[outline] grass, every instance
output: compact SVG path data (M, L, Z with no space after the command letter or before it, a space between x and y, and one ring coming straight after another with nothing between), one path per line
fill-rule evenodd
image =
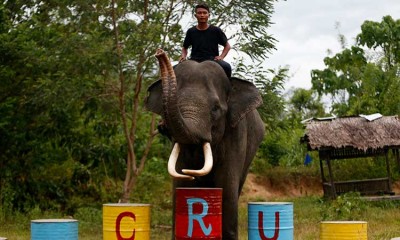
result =
M258 194L264 190L279 190L286 194L276 194L272 196L294 196L289 193L294 193L309 196L297 197L264 197L271 195L255 194L248 189L243 191L243 195L240 200L239 211L239 240L248 240L247 225L247 203L256 201L273 202L293 202L294 210L294 240L315 240L319 239L321 221L355 220L368 222L368 240L388 240L395 237L400 237L400 201L365 202L358 194L346 194L333 201L328 201L321 198L316 192L312 190L314 182L319 182L319 175L318 168L297 168L291 171L281 168L275 168L262 175L256 175L253 184L257 183L260 188ZM47 211L43 212L37 207L32 209L25 213L12 212L5 206L0 206L0 237L6 237L10 240L30 240L30 221L34 219L53 218L73 218L79 220L79 240L102 240L102 203L90 203L91 207L81 207L71 216L65 216L57 212ZM171 182L169 177L154 177L154 174L144 175L143 181L139 182L136 192L141 193L140 195L135 195L132 202L151 203L151 240L171 240L172 209ZM307 180L318 178L302 185L305 175Z
M320 225L321 221L346 220L368 221L368 239L375 240L386 240L400 236L400 201L395 201L367 202L363 200L356 195L348 195L334 201L326 201L317 196L313 196L294 198L264 199L259 198L255 199L248 198L252 201L278 201L293 202L294 206L294 239L299 240L315 240L319 238ZM57 213L51 212L41 212L36 208L27 214L15 213L6 217L5 211L0 209L0 237L6 237L13 240L26 240L30 239L30 222L32 219L49 218L59 218L66 217ZM86 240L97 240L102 239L102 221L101 210L90 208L82 208L75 214L74 218L79 220L79 239ZM171 235L170 220L171 210L161 210L156 207L152 207L152 216L151 239L160 240L169 240ZM239 211L239 223L240 240L247 240L247 202L241 200Z

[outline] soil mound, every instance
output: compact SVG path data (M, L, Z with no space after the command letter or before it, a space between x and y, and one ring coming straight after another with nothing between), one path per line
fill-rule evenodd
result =
M313 176L296 176L288 177L281 179L277 180L269 177L263 176L258 176L249 172L246 181L244 185L241 198L245 198L245 201L250 200L263 200L267 201L276 198L289 197L312 196L316 195L318 196L322 196L323 192L320 178Z
M320 177L315 176L299 175L292 175L288 174L281 178L276 178L265 176L260 176L249 172L241 194L241 202L256 201L268 201L276 199L289 198L307 196L323 196L323 191ZM392 182L392 189L396 195L400 195L400 181Z

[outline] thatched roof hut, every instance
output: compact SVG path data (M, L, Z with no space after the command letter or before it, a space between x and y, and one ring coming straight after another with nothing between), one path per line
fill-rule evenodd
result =
M399 152L400 146L400 121L398 116L383 116L380 114L367 115L369 116L362 115L355 117L309 119L305 121L306 125L305 134L301 141L307 143L308 150L315 150L319 153L322 182L325 195L333 198L342 193L353 191L357 191L366 194L385 193L392 194L390 166L388 158L388 151L392 149L399 166L400 162ZM346 159L364 157L374 157L376 156L385 156L387 169L387 176L383 178L346 181L335 181L332 172L332 166L331 161L337 159ZM326 163L328 175L325 177L324 162Z
M369 149L374 150L386 148L400 148L400 121L398 116L381 116L376 119L368 120L366 116L350 117L326 119L311 119L306 124L306 131L303 140L307 143L310 150L319 150L329 148L333 148L337 149L342 148L353 148L359 150L367 151Z

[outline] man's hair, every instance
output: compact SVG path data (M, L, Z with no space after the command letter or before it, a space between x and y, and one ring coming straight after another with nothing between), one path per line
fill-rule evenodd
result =
M195 7L195 13L196 13L198 8L202 8L208 10L206 11L210 12L209 9L209 7L206 3L202 2L200 3L198 3Z

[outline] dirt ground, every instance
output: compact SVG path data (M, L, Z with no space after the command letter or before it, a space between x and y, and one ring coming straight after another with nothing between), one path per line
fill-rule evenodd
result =
M323 196L323 191L321 183L321 179L317 177L311 177L303 176L295 178L286 179L282 181L277 182L269 178L265 177L261 177L250 173L247 177L242 193L241 197L243 201L254 200L272 200L275 198L286 198L306 196ZM400 180L392 184L393 191L398 195L400 194Z

